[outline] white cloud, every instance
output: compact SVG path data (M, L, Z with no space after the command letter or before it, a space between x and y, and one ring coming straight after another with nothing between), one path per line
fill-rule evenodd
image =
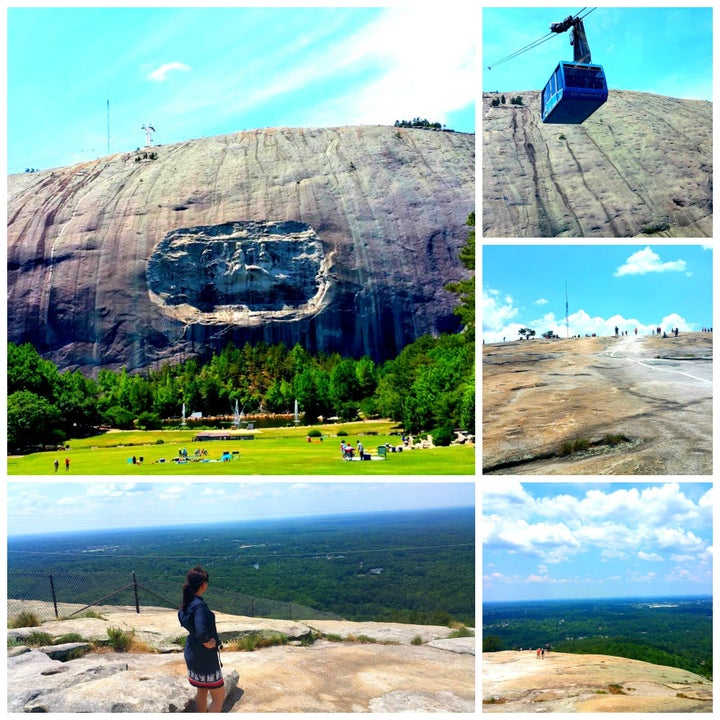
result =
M537 305L544 305L548 303L549 302L547 299L543 298L540 298L535 301L536 306Z
M484 511L490 515L508 516L524 514L526 510L531 512L535 502L519 481L510 480L493 486L488 486L483 489L483 503Z
M661 562L668 556L678 563L683 559L694 566L711 565L711 550L702 536L692 531L709 526L712 497L707 492L694 501L680 483L648 484L630 488L588 489L583 496L574 496L560 490L557 495L533 496L533 485L515 481L507 485L489 487L483 491L483 512L484 546L490 551L499 550L538 559L537 576L546 575L547 564L556 564L587 552L597 552L602 563L635 559L645 562Z
M190 66L180 62L171 62L162 65L149 73L147 79L158 82L164 82L169 72L180 71L186 72L191 70Z
M627 581L635 583L649 583L654 580L656 576L656 572L649 572L644 575L634 570L627 573Z
M661 562L665 559L656 553L647 553L640 550L637 555L639 559L645 561L657 562Z
M475 101L475 26L471 21L461 22L455 13L439 13L435 7L384 8L373 21L360 26L357 31L338 39L321 31L309 51L306 42L289 43L282 54L275 53L244 64L237 72L209 79L190 96L183 98L183 112L206 112L210 108L222 117L252 116L259 107L286 94L304 91L318 98L317 87L341 87L341 91L322 96L308 107L289 105L285 113L288 123L303 126L331 126L351 124L386 124L390 121L418 116L446 124L449 113L469 107ZM250 83L248 79L257 76L264 78L261 84Z
M680 551L701 553L705 550L705 544L702 539L697 536L691 531L685 531L679 528L657 528L654 533L657 545L661 549L678 552Z
M508 322L518 314L519 310L515 305L512 297L508 294L503 298L500 297L500 292L493 289L483 289L482 300L482 314L483 330L487 329L497 331L496 335L506 326ZM512 339L513 335L507 334ZM505 331L501 334L505 335ZM517 332L514 336L517 337Z
M525 323L507 322L518 315L519 310L510 296L506 296L504 304L500 299L498 291L488 291L497 295L483 293L483 337L486 342L500 342L503 337L508 341L519 340L518 331L525 326L534 329L538 338L548 331L552 331L561 338L579 336L583 337L595 335L599 337L614 335L616 325L621 332L626 331L631 335L637 327L639 335L650 335L658 326L667 332L676 327L682 332L689 332L697 330L695 326L676 313L669 314L657 322L643 322L636 318L627 318L619 314L606 318L598 316L590 316L586 311L581 309L569 315L566 325L566 318L557 318L552 311Z
M474 101L476 25L468 17L464 20L453 13L438 13L435 7L389 7L374 21L363 27L339 47L334 48L336 55L328 69L342 67L346 72L372 68L375 77L363 87L334 100L327 107L334 116L343 105L357 123L387 122L388 116L397 119L414 117L417 113L409 108L419 108L418 113L432 121L444 122L448 111L464 108ZM432 48L432 52L421 52L422 47Z
M490 549L503 549L511 553L517 552L541 558L544 562L554 564L562 561L581 548L580 542L574 537L572 531L563 523L549 523L543 522L529 523L524 520L504 519L490 517L483 520L485 535L484 542Z
M687 263L683 260L678 260L666 262L662 262L659 255L653 251L649 246L644 249L635 252L626 260L625 264L619 267L614 274L617 278L626 275L643 275L652 272L685 272Z

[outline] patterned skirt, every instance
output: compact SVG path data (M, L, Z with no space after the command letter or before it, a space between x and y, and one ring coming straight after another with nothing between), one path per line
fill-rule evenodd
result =
M218 652L214 649L208 650L201 646L199 648L196 643L187 643L184 653L188 671L188 681L192 686L200 688L218 688L224 686L224 681Z

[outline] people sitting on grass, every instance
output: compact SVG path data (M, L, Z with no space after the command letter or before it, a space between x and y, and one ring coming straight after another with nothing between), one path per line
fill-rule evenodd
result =
M341 445L342 453L344 460L353 460L355 452L355 448L351 444L347 443L347 444L343 442Z

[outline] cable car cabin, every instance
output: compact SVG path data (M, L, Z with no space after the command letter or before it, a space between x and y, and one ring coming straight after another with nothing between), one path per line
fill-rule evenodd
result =
M544 123L569 124L580 124L586 119L608 99L608 90L603 68L598 65L561 61L552 75L541 94L541 118Z

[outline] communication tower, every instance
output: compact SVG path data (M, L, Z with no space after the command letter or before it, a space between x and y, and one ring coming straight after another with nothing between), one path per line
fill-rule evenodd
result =
M569 312L567 283L567 280L566 282L566 302L565 306L566 332L566 339L570 338L569 337Z
M156 132L154 127L149 123L143 125L141 129L145 131L146 141L145 147L150 147L152 144L152 133Z

